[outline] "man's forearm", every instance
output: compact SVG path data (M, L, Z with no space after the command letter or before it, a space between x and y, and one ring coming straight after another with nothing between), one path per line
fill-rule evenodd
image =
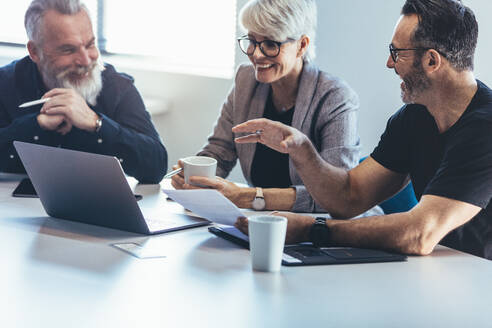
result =
M349 173L343 169L331 165L322 159L310 141L306 137L306 141L295 150L289 154L295 166L298 173L307 189L314 199L314 200L335 217L351 217L356 216L350 210L352 200L350 194Z
M328 220L327 224L330 228L331 244L334 246L342 246L385 249L391 251L408 254L423 255L429 254L441 238L430 240L428 237L431 224L423 218L416 217L410 212L406 212L354 220Z
M134 177L142 183L158 183L164 175L167 169L167 151L158 138L148 134L137 132L134 128L123 125L102 114L103 120L101 129L97 132L88 132L78 129L73 129L64 141L68 145L79 145L78 149L84 149L86 151L114 156L119 159L126 174Z

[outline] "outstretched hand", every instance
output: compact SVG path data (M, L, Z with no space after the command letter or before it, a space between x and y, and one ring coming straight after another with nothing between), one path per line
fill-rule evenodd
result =
M234 142L241 143L261 143L281 153L291 153L297 149L309 139L301 132L296 129L281 123L262 118L248 121L244 123L235 126L231 129L235 133L249 133L248 135L236 138Z

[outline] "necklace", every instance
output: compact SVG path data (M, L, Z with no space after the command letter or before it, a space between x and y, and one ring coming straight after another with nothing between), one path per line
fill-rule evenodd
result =
M288 111L294 107L295 105L295 99L292 101L275 104L275 100L274 102L274 106L277 111L281 113L284 113Z
M291 106L287 108L285 107L283 107L278 110L280 113L284 113L288 111L294 107L292 106Z

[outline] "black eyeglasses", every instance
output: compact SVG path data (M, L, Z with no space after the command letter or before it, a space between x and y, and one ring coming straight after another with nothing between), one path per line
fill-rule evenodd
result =
M429 50L433 48L418 47L414 48L395 48L392 43L391 45L390 43L389 48L390 54L392 58L392 60L396 63L398 59L398 52L403 51L410 51L425 50Z
M246 36L237 39L239 44L239 46L243 53L249 56L253 55L258 44L259 48L263 55L270 58L278 56L280 52L281 45L290 42L295 41L295 39L290 39L290 38L285 41L281 42L270 40L264 40L259 42Z

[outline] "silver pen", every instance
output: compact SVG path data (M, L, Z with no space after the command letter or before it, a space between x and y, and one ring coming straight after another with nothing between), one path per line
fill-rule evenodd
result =
M164 176L164 179L170 178L175 175L181 172L182 170L181 166L180 168L174 170L168 173Z
M263 130L256 130L255 132L241 137L242 138L253 136L260 136L263 132Z

